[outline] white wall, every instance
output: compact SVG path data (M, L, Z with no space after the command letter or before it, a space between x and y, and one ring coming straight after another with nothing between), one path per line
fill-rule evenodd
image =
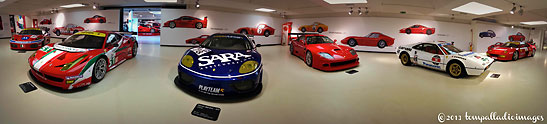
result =
M320 22L330 27L327 31L321 34L326 35L332 39L336 39L339 44L342 39L349 36L365 36L372 32L380 32L395 39L394 43L392 46L381 49L375 46L357 46L353 48L359 51L393 52L397 46L427 41L441 41L454 42L455 46L463 50L469 50L469 44L471 41L470 24L466 24L443 22L427 20L392 18L376 17L326 17L324 18L312 18L292 19L287 20L293 22L292 32L295 33L300 32L297 27L304 25L309 25L315 22ZM413 34L399 33L399 30L413 25L416 24L420 24L432 28L436 28L435 33L431 35L421 34Z
M9 22L10 24L9 15L7 14L0 14L2 22L0 24L1 25L3 26L3 30L0 30L0 38L9 37L11 37L11 33L10 29L11 29Z
M199 29L191 28L174 28L172 29L167 27L161 27L161 45L193 46L190 44L186 44L184 40L197 37L201 35L210 35L216 33L232 33L239 28L244 27L255 27L259 24L263 23L269 25L275 29L275 34L268 37L260 36L255 36L254 39L257 44L281 44L281 39L282 25L285 21L285 19L267 16L251 14L246 14L225 12L205 10L172 9L161 9L162 13L161 20L162 26L164 22L177 18L181 16L191 16L202 19L206 16L208 17L208 23L206 28Z
M52 25L39 25L44 26L51 28L50 33L56 37L51 31L56 27L63 27L69 24L73 24L84 27L85 30L100 30L119 31L119 24L120 10L80 10L76 11L64 11L54 14L50 15L38 16L33 16L31 20L34 19L38 19L38 23L44 19L52 19ZM106 23L84 23L85 19L95 15L100 15L106 17ZM67 37L66 35L62 35L59 37Z
M517 28L513 28L497 24L486 23L482 22L473 22L473 37L475 42L473 50L475 52L483 53L487 51L489 46L496 43L497 42L505 42L509 41L508 37L511 35L515 35L518 33L516 32L521 32L525 37L525 41L531 40L530 39L530 30ZM493 30L497 36L493 38L486 37L482 38L480 38L478 33L483 32L488 30ZM533 40L537 40L539 39L535 39Z

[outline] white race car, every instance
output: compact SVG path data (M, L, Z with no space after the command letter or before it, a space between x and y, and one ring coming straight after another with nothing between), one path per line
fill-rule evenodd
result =
M400 60L403 65L408 66L415 64L438 70L445 71L451 76L455 78L460 78L469 75L480 75L489 68L489 66L495 61L492 58L472 52L465 52L455 47L451 43L441 42L424 42L408 45L398 47L396 52Z

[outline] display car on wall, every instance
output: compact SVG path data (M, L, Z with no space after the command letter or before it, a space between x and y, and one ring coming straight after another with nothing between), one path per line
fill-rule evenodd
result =
M259 24L256 28L250 27L243 27L238 29L233 33L240 33L250 35L254 35L263 36L267 37L271 35L274 35L275 29L265 24Z
M373 32L364 37L358 36L351 36L347 37L340 41L342 42L340 43L347 44L352 47L359 45L360 46L376 46L380 48L384 48L384 47L393 45L394 43L394 38L388 36L379 32Z
M210 36L208 35L201 35L201 36L194 38L188 39L185 41L187 45L188 44L200 44L204 41Z
M508 37L509 41L524 41L525 39L525 37L522 33L518 32L517 34L513 35L511 35Z
M490 37L491 38L496 37L496 35L494 31L492 30L487 30L489 31L481 32L479 34L480 39L481 38L486 37Z
M134 37L124 36L118 33L105 31L97 31L93 32L89 31L83 31L70 36L60 43L50 44L41 48L28 58L28 62L31 68L30 72L34 79L41 82L64 89L72 89L78 87L86 86L100 81L105 77L106 73L127 60L136 56L138 44Z
M66 26L62 27L58 27L54 28L52 32L54 32L57 36L64 35L71 35L77 33L77 32L85 30L83 27L72 24L67 24Z
M106 18L102 16L98 15L94 15L93 17L87 18L84 20L84 23L106 23Z
M309 25L304 25L299 27L298 29L302 32L316 32L321 33L325 31L328 31L328 26L319 22L314 22L313 24Z
M494 61L492 58L472 52L465 52L455 47L451 43L441 42L422 42L398 47L396 52L400 60L403 65L408 66L415 64L426 67L438 70L445 71L451 76L455 78L459 78L464 77L468 75L480 75L489 68Z
M413 34L425 34L430 35L435 33L435 28L429 28L422 25L413 25L407 28L404 28L400 30L400 33Z
M138 26L138 32L141 33L156 33L160 32L160 29L151 25L148 25L142 24Z
M40 22L41 25L45 25L52 24L52 23L51 19L44 19L41 21Z
M535 44L533 44L522 42L507 42L502 45L488 50L487 55L492 58L498 60L515 60L529 56L531 57L535 56L536 48Z
M203 17L205 18L203 20L195 17L187 16L181 16L181 17L171 20L168 21L163 24L164 26L162 27L168 27L173 28L177 27L184 28L194 28L199 29L208 27L207 26L207 17Z
M490 50L496 47L503 45L505 43L500 42L496 42L495 44L489 46L488 49L489 50Z
M217 34L210 35L199 47L191 48L185 52L178 67L178 75L175 79L175 84L182 88L210 98L223 98L238 97L244 95L249 95L258 94L262 88L262 75L263 71L261 57L257 50L260 45L255 45L254 41L250 40L247 36L240 34Z
M20 32L12 36L12 38L10 41L10 48L13 50L36 50L40 48L45 45L50 43L50 37L48 33L37 28L27 28L25 29L24 29Z
M358 66L359 64L359 58L355 50L350 47L337 44L328 37L324 35L309 33L290 33L290 35L297 35L297 38L290 41L290 52L291 54L304 59L305 63L309 66L323 71L334 71L346 69Z

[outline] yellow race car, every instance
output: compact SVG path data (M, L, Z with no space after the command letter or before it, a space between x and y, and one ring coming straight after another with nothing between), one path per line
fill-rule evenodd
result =
M324 24L317 22L315 22L311 25L304 25L299 27L298 29L302 32L316 32L321 33L325 31L328 31L328 26Z

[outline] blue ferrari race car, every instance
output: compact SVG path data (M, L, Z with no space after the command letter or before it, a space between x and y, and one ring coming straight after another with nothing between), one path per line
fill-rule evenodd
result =
M241 34L233 34L213 34L197 47L187 50L184 54L178 66L178 75L175 79L175 84L179 87L188 91L192 91L202 96L218 98L236 97L254 95L260 93L262 86L262 68L261 57L256 48L261 45L257 45L245 35Z

